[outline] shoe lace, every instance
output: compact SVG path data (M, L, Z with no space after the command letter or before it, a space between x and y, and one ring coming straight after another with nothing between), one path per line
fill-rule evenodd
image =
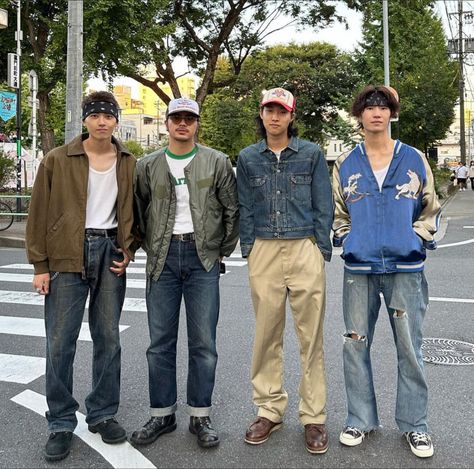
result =
M357 436L364 435L364 433L356 427L350 426L349 426L345 429L344 433L349 434L352 436Z
M430 438L428 434L423 432L412 432L411 436L415 445L419 445L420 444L428 446L430 445Z

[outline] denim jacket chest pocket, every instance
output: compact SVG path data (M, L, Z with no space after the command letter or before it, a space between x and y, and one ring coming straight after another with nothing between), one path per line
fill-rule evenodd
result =
M289 178L290 184L290 191L289 195L291 199L300 202L307 204L311 204L311 190L312 176L309 174L291 174Z
M252 188L252 192L254 199L255 204L261 204L265 202L268 198L270 194L270 184L269 177L265 175L260 176L256 176L250 177L250 185Z

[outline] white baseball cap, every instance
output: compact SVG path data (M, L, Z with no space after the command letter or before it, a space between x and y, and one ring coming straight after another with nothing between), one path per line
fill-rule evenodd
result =
M185 98L178 98L170 101L166 112L166 116L180 112L188 112L193 114L199 117L199 106L197 102L191 99Z
M275 103L280 105L284 107L287 111L292 112L296 109L296 101L292 93L282 88L274 88L269 90L265 90L262 94L261 106L271 103Z

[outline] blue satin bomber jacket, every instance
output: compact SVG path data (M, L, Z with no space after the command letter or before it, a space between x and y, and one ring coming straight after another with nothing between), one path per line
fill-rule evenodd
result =
M394 147L394 153L381 189L379 187L367 157L363 141L352 150L342 155L337 159L333 171L333 189L335 200L335 208L333 246L344 248L341 257L345 260L345 270L355 274L375 274L423 271L426 249L436 249L434 235L438 229L441 211L435 191L434 181L431 169L426 159L418 150L397 140Z
M287 147L282 151L279 159L268 147L265 139L242 150L237 161L237 182L240 217L240 241L242 256L247 257L250 253L256 238L269 239L287 239L310 238L316 244L326 261L331 259L332 249L330 235L334 209L331 183L325 158L319 145L292 136Z

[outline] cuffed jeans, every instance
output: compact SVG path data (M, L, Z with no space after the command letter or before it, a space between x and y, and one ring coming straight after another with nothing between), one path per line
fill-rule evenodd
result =
M344 272L343 309L346 332L344 336L343 354L344 370L348 407L347 426L352 426L366 432L375 429L380 425L378 417L371 362L371 346L381 303L380 293L382 293L388 313L398 356L398 374L395 419L400 431L405 432L417 431L427 432L427 416L428 394L421 349L422 341L422 325L428 303L428 288L423 272L363 275ZM351 333L360 336L358 340L351 338ZM398 316L396 311L404 312Z
M190 416L209 416L215 380L215 372L217 363L216 332L219 314L219 262L215 263L214 267L208 272L203 267L198 256L194 241L184 241L172 240L163 270L157 282L148 278L146 301L147 305L149 330L151 343L147 351L149 374L149 395L152 416L165 416L174 413L177 407L176 363L178 330L181 301L184 296L187 323L188 347L187 403Z
M120 389L121 350L119 332L119 321L124 300L126 284L125 274L119 277L109 270L113 260L123 261L123 254L118 251L115 245L116 239L104 237L86 237L84 244L84 274L65 272L51 272L50 292L45 298L46 358L46 396L49 409L46 413L50 432L73 431L77 425L76 411L80 407L73 395L73 365L76 349L76 345L82 322L87 298L89 294L89 327L93 343L92 376L92 389L85 401L87 413L86 423L93 425L114 416L118 410Z

